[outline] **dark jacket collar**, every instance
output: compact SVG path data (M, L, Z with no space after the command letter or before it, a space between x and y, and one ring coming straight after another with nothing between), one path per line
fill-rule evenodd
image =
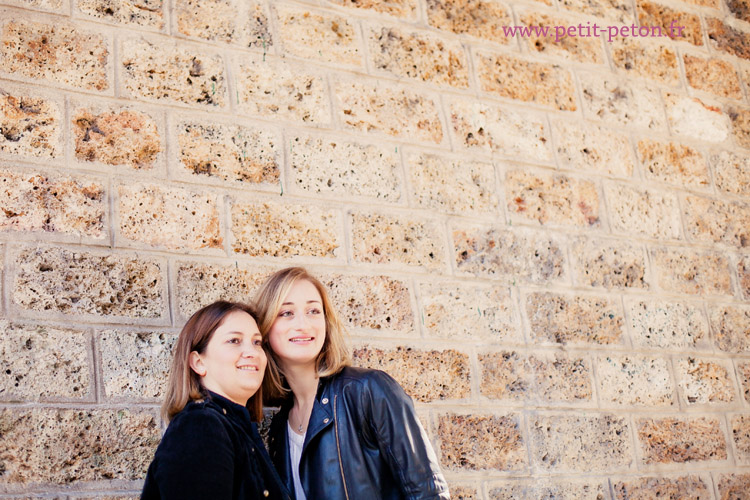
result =
M248 430L252 435L257 431L257 426L252 420L249 411L245 406L238 404L223 396L209 390L205 390L206 395L205 402L206 405L217 407L218 410L230 419Z

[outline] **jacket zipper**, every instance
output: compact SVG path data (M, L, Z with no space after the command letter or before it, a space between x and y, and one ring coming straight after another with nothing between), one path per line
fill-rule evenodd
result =
M334 395L334 400L333 404L334 408L334 422L335 428L337 449L340 469L343 484L345 493L345 499L349 500L348 491L344 474L340 446L339 438L338 421L336 408L337 408L336 402L337 398L337 395Z

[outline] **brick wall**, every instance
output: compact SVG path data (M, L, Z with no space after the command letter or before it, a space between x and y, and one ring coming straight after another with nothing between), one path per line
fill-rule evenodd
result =
M222 297L245 300L269 272L294 263L308 266L326 282L351 332L356 364L386 369L412 394L457 499L750 499L750 4L745 0L337 0L333 1L201 0L0 0L0 424L0 496L16 498L135 499L160 434L158 413L171 348L185 319L200 306ZM683 39L504 37L503 25L668 25L685 26Z

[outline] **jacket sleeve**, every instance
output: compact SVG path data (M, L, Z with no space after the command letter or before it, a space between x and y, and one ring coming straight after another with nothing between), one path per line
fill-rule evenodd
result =
M188 412L172 421L157 451L154 461L153 478L162 500L196 500L209 498L218 500L231 499L234 486L234 467L235 455L233 443L219 415L209 408Z
M448 487L439 467L437 459L426 433L417 416L411 399L394 379L382 371L374 371L369 374L370 381L367 385L368 389L361 393L364 419L366 418L365 426L372 429L381 452L388 462L393 476L399 483L404 496L410 500L427 499L449 499Z

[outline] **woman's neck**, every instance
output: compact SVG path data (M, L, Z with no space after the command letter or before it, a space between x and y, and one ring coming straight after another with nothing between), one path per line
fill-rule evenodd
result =
M295 406L308 407L312 402L317 394L318 384L318 375L314 365L308 365L304 366L290 366L284 367L284 372L286 380L293 394L294 402Z

